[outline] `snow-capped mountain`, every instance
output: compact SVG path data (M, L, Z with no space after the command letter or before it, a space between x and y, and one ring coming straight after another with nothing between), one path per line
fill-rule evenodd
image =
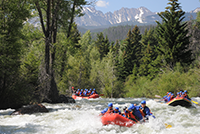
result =
M140 24L150 24L155 23L156 20L160 21L161 19L155 12L151 12L151 11L144 7L136 8L124 8L124 7L119 10L112 12L114 13L110 12L104 14L103 12L97 10L93 7L84 7L82 11L85 15L81 17L77 18L79 17L76 18L76 22L78 25L79 26L108 26L126 23L127 24L133 23ZM200 8L196 8L196 9L190 12L191 13L186 13L186 18L188 21L189 15L190 17L192 13L193 18L196 18L196 12L200 11Z
M85 15L79 18L76 18L76 23L80 26L95 26L110 25L117 24L130 21L137 21L140 23L147 23L143 21L146 16L152 15L155 15L155 13L151 12L151 11L144 7L137 8L130 8L132 9L126 8L121 8L120 10L114 11L114 13L109 12L104 14L100 11L97 10L93 7L84 7L82 11Z

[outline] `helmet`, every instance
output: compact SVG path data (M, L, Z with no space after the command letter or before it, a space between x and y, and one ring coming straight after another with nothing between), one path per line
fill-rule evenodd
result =
M132 104L131 104L128 109L130 111L134 109L136 107Z
M186 93L187 93L187 90L183 91Z
M177 92L177 96L178 95L181 93Z
M136 108L135 107L133 104L133 106L129 106L128 110L130 111Z
M130 112L132 109L132 107L130 105L128 109Z
M92 89L95 90L95 89L96 88Z
M146 104L146 101L144 100L140 102L142 103L140 104Z
M113 107L113 105L114 104L110 103L109 102L108 107Z
M76 89L79 91L81 89Z
M83 89L80 90L83 91Z
M74 87L71 88L74 89Z
M117 110L119 110L119 108L117 107L114 108Z
M90 90L92 90L91 88Z

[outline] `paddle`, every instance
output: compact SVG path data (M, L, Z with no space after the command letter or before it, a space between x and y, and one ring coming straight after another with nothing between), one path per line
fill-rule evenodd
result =
M167 128L171 128L172 126L166 123L165 124L166 129Z
M200 104L197 104L199 103L193 100L191 100L192 102L199 106L200 106Z
M104 96L104 94L99 94L99 96Z
M157 98L163 98L161 96L157 95L154 96Z
M191 100L192 102L198 105L198 102Z

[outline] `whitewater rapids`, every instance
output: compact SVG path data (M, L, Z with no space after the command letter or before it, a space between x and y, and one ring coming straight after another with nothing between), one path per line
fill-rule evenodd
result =
M173 134L200 134L200 107L196 105L190 108L186 108L179 106L174 107L166 105L167 104L160 103L153 99L137 98L123 98L109 99L100 98L88 100L84 99L78 100L73 104L52 104L42 103L51 112L47 113L40 113L29 115L28 114L22 115L10 115L15 109L0 110L0 134L118 134ZM107 107L107 105L110 101L115 106L119 107L121 111L126 106L128 106L132 103L140 104L141 100L147 100L147 105L151 110L151 111L156 117L156 119L150 118L149 123L142 124L138 124L134 125L130 128L113 125L103 126L100 119L99 115L102 110ZM200 98L191 98L196 101L200 104ZM165 128L165 123L171 125L171 128Z

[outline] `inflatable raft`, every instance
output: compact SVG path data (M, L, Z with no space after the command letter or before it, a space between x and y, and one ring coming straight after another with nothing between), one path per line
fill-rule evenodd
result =
M178 97L180 98L175 98L168 102L166 103L171 106L175 106L179 105L184 107L188 107L192 106L191 100L188 99L183 97Z
M86 97L73 95L72 96L73 99L84 99L82 98L86 99L89 99L94 98L92 99L99 98L99 95L98 94L94 94Z
M117 113L109 113L111 114L106 114L101 117L101 121L103 125L107 125L111 124L116 125L128 127L130 127L134 124L137 123L129 119L124 117L121 115Z

